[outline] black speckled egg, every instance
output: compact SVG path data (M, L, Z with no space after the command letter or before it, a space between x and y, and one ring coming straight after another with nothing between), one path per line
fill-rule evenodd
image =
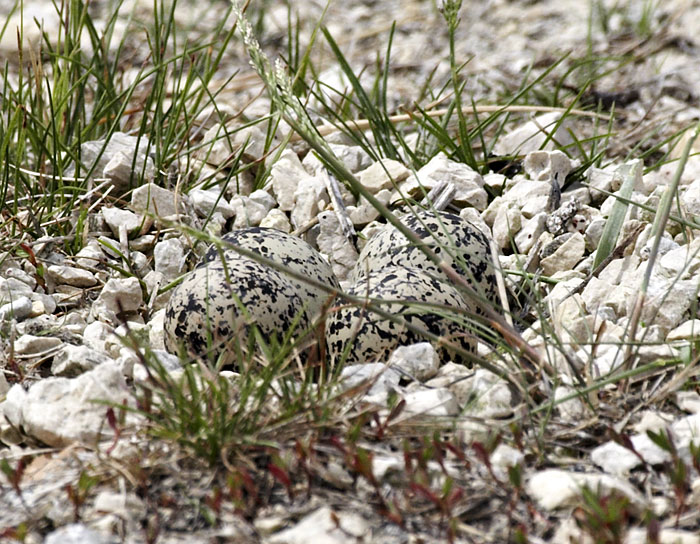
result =
M299 327L306 327L308 323L303 301L294 285L279 273L250 259L238 257L227 259L228 278L222 261L213 261L207 266L195 269L175 289L167 305L164 323L166 349L172 353L177 353L181 344L192 357L211 353L215 356L225 351L224 364L232 363L236 351L226 344L231 341L240 341L245 345L248 324L255 323L264 336L280 335L289 330L296 318L300 315ZM248 316L241 309L243 305Z
M339 284L331 267L321 254L310 245L297 237L272 228L252 227L231 232L221 237L226 243L247 249L332 288L339 289ZM299 294L308 305L309 314L314 317L318 315L330 295L324 290L310 285L298 279L288 276L288 280L299 290ZM211 247L204 256L199 266L205 266L210 262L220 259L221 254L216 247ZM224 245L222 248L225 260L236 258L240 256L235 250Z
M178 353L181 346L193 357L209 353L217 356L224 352L224 364L234 363L235 352L228 343L239 341L245 344L249 325L254 322L264 336L283 335L296 323L297 330L303 330L311 325L330 295L320 288L311 286L276 269L262 264L231 249L224 250L225 267L218 252L212 247L201 264L187 275L181 284L175 288L167 305L164 323L166 349L172 353ZM233 232L224 237L226 241L238 245L286 266L332 288L338 288L338 283L330 267L319 253L300 239L273 229L252 228Z
M449 339L469 351L473 351L475 344L474 338L463 324L467 317L464 313L473 309L454 287L418 268L398 266L388 266L383 270L371 272L359 280L348 290L348 294L375 299L383 310L397 316L422 329ZM402 325L383 318L361 306L343 306L329 316L326 323L326 337L330 356L335 362L339 360L349 341L351 345L347 363L361 363L386 360L396 347L424 341L423 337ZM465 363L460 356L443 349L442 355L449 357L456 362ZM404 304L398 301L410 301L444 306L440 308Z
M409 212L400 220L410 229L435 253L464 277L479 294L490 301L496 301L496 282L488 239L485 235L470 223L456 215L445 212L436 212L428 210L420 210L414 214ZM419 268L444 280L444 275L434 263L416 246L411 244L393 225L387 224L382 230L369 240L363 249L354 268L352 277L355 282L370 273L392 266L402 266Z

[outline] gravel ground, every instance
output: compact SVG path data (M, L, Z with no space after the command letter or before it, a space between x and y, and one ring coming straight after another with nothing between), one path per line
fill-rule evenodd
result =
M392 365L355 365L344 372L344 396L323 426L313 419L263 429L257 439L268 446L242 447L243 454L207 464L173 436L157 439L143 430L154 426L137 413L119 414L119 404L146 409L145 386L154 382L141 351L122 339L139 339L174 377L183 373L179 359L167 351L168 293L157 291L193 268L208 244L171 226L174 218L215 237L245 226L270 226L299 236L323 254L343 288L351 287L364 240L382 228L370 206L343 189L333 196L319 160L293 135L280 156L266 156L264 124L238 131L232 143L216 137L223 124L211 109L201 113L197 132L167 172L160 172L132 134L140 127L138 113L127 113L95 171L86 235L80 253L69 254L60 240L31 236L29 212L12 208L12 191L3 194L0 272L0 542L434 542L700 542L700 399L697 376L698 219L700 215L699 144L693 142L664 233L655 244L654 223L683 151L698 119L700 4L688 1L464 1L454 44L466 94L483 117L488 105L504 105L524 84L543 77L512 106L537 106L535 111L513 110L505 124L486 127L474 149L487 145L490 169L479 173L442 155L411 172L407 160L382 163L404 192L449 179L455 192L446 209L472 223L494 241L519 336L529 345L519 362L536 361L525 394L508 381L517 358L480 341L476 353L506 376L445 361L426 343L386 351ZM450 78L449 33L435 1L331 2L323 21L362 83L371 86L378 61L383 62L395 21L387 88L387 113L397 115L446 106ZM216 97L217 107L239 125L268 115L270 104L237 33L210 85L213 90L235 74ZM328 130L326 141L374 196L389 205L396 200L395 186L374 158L337 130ZM124 82L150 61L139 24L153 17L151 2L124 2L116 32L124 44ZM248 15L269 57L287 54L287 5L273 1L251 4ZM229 8L227 2L179 3L174 16L193 41L212 32ZM320 38L311 53L319 81L337 89L350 87L331 51ZM25 5L25 39L37 36L31 17L42 18L49 37L59 24L50 3ZM326 4L311 1L295 7L302 46L307 43ZM0 41L8 81L15 81L18 63L14 18ZM600 267L594 252L620 209L621 231ZM222 183L229 157L245 147L246 172ZM321 101L311 98L307 110L319 125L327 121ZM259 164L270 168L269 182L255 191L253 175ZM129 175L134 164L150 183L129 191ZM135 89L133 104L144 103L152 89L151 79ZM279 393L272 387L263 412L273 421ZM98 22L108 11L110 2L90 2L89 9ZM421 141L414 124L398 124L409 141ZM365 378L377 379L370 390L352 389ZM91 156L101 143L81 147L84 162ZM567 107L581 97L565 118L551 104ZM290 129L282 122L275 140L281 142ZM11 216L25 231L10 235ZM10 14L12 3L0 1L0 14ZM605 151L593 165L587 160L596 149ZM352 226L350 238L341 226L344 216ZM95 397L112 404L112 409L88 401ZM386 409L398 397L403 411ZM347 215L336 213L343 200ZM112 192L99 185L104 176Z

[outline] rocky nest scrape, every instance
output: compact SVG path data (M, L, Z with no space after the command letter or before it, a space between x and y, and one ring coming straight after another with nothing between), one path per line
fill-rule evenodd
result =
M491 235L503 253L498 260L515 295L510 309L526 323L522 335L555 372L531 384L529 404L504 380L483 369L443 362L430 344L400 346L381 362L346 366L339 389L353 398L321 433L313 434L318 422L261 436L262 444L277 444L277 450L247 450L226 481L191 459L190 451L136 432L152 425L133 412L123 417L90 399L144 408L143 388L154 382L144 349L174 378L183 374L181 361L165 350L164 324L170 284L195 265L209 245L171 226L179 222L215 235L250 226L270 227L302 237L324 254L342 286L348 287L364 241L381 228L376 210L341 187L334 191L319 160L297 141L277 155L265 153L266 130L239 120L231 104L248 104L245 114L253 120L270 112L257 84L229 86L217 97L233 122L203 111L193 151L170 174L157 172L144 137L115 132L108 142L83 142L81 160L95 166L96 190L86 202L85 238L75 254L65 250L64 240L31 235L32 212L17 201L23 234L7 238L0 266L1 371L0 378L0 458L9 464L0 481L0 528L5 539L28 527L26 541L141 542L155 534L163 542L231 539L236 541L296 542L302 539L398 542L445 539L452 529L461 541L502 542L521 529L534 542L589 538L594 522L585 489L595 490L600 503L622 505L618 533L629 542L643 542L658 526L661 541L697 542L700 483L696 450L700 427L696 364L698 280L697 221L700 210L700 159L691 155L680 180L673 215L653 256L657 262L646 280L656 210L673 177L676 163L656 164L657 158L677 159L684 142L666 138L698 117L697 6L669 1L652 13L649 35L640 35L643 14L599 3L611 16L589 31L584 2L465 2L457 44L458 59L474 58L465 71L474 101L497 102L501 89L517 90L525 67L549 65L554 53L628 54L635 61L600 75L593 90L573 89L587 100L615 101L619 107L604 159L586 166L572 142L605 141L594 118L556 112L533 114L508 122L493 148L493 169L480 173L439 152L413 173L403 160L377 160L338 131L327 136L332 150L379 200L389 205L449 182L447 207ZM439 12L426 2L344 3L332 6L326 22L357 66L373 65L377 50L384 51L389 22L401 14L395 38L388 106L413 103L417 82L447 80L446 35ZM630 202L610 260L597 270L592 264L607 222L619 202ZM262 45L270 52L285 37L285 9L272 5ZM197 21L193 32L206 33L222 15L215 6L196 19L184 3L180 21ZM510 352L480 344L477 353L509 369L519 369ZM135 55L125 80L147 60L135 32L126 38ZM286 391L272 384L261 413L275 414ZM239 43L226 55L230 72L247 65ZM537 92L552 92L571 65L564 62ZM521 171L497 171L497 158L515 155ZM312 28L320 8L310 2L300 27ZM343 83L336 64L329 63L323 79ZM231 177L229 157L236 156L248 167ZM257 168L270 168L262 189L255 186ZM3 51L17 49L14 33L3 36ZM623 378L600 382L614 370L631 369ZM637 310L636 295L648 283L645 304ZM135 14L148 17L149 7L134 1ZM130 190L134 166L144 182ZM298 412L317 415L318 403ZM359 237L347 236L347 219ZM500 444L488 433L500 428Z

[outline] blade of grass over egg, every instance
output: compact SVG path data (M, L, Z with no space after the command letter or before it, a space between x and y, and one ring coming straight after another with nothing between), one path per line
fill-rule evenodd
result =
M305 110L291 91L291 83L286 73L278 67L273 71L267 58L264 54L238 6L234 3L239 22L239 27L253 64L266 85L271 100L277 104L280 112L291 127L305 139L309 146L317 152L331 172L354 192L362 196L389 222L399 230L411 243L422 246L420 239L409 229L383 204L370 192L365 188L336 156L314 126ZM523 353L525 362L535 368L528 368L529 372L543 370L548 373L555 372L520 335L514 328L507 324L501 315L487 305L482 308L491 325L501 333L508 344ZM471 285L452 268L426 247L422 247L421 251L446 274L449 279L458 285L472 298L477 296ZM480 361L478 365L485 366L486 361ZM503 376L503 372L498 369L497 374Z
M592 267L594 270L612 252L615 247L624 222L628 207L628 201L636 184L641 182L642 170L642 163L639 159L620 166L616 170L614 175L622 179L622 184L618 193L621 198L614 203L612 210L603 230L600 241L598 245Z
M399 324L409 330L431 342L444 345L456 352L465 359L492 372L520 388L521 386L514 377L512 372L494 365L478 357L456 344L406 321L400 316L383 309L379 303L383 303L387 301L377 301L359 296L353 296L317 281L284 265L243 247L237 246L217 237L184 225L172 223L162 220L166 225L177 229L189 236L216 245L221 253L222 248L234 250L242 255L313 287L323 290L331 296L336 296L351 304L365 307L382 318ZM508 336L509 332L508 325L495 324L490 320L485 326L495 327L499 332L512 341L517 341ZM475 319L484 319L478 316L468 316ZM461 277L450 268L453 275ZM468 286L462 278L461 282ZM409 304L416 305L415 301ZM442 307L436 304L437 309Z

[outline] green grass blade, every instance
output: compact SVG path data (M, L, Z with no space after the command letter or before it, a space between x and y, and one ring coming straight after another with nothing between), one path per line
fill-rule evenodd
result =
M622 184L618 194L623 200L617 200L614 205L603 231L596 253L592 267L593 270L608 257L615 247L624 222L625 216L629 205L628 202L635 185L641 182L642 171L643 163L639 160L635 160L621 166L616 170L615 175L622 178Z

